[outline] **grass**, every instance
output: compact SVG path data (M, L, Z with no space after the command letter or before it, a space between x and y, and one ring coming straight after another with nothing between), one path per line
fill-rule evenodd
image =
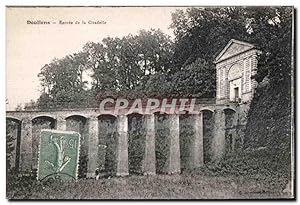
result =
M40 184L35 185L27 196L30 199L254 199L259 198L264 199L269 198L289 198L290 196L283 193L285 179L273 179L261 177L243 178L245 177L224 177L182 174L180 175L166 175L144 176L112 177L114 178L96 180L90 179L80 180L77 182L55 182L50 185ZM24 198L24 195L17 195L13 196L9 191L8 193L9 198L20 199Z

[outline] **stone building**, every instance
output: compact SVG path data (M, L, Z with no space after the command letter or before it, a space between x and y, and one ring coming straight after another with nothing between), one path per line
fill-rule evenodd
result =
M239 102L246 103L251 101L256 85L257 87L256 81L252 77L256 74L257 70L257 56L259 55L260 51L256 49L254 45L244 42L232 39L228 43L225 47L215 59L216 69L217 88L216 93L216 104L225 104L231 102Z
M258 63L257 58L261 52L254 45L233 39L232 38L215 59L216 69L216 104L223 105L236 104L236 112L234 115L235 122L225 122L225 128L224 132L225 138L225 153L229 151L233 151L237 148L242 148L244 139L244 132L246 128L248 112L250 108L250 103L254 95L255 89L257 86L257 81L253 78L257 71L257 67Z

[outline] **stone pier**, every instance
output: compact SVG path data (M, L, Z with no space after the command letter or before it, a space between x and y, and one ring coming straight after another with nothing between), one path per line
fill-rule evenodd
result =
M119 176L124 176L129 175L128 164L128 120L127 116L123 115L119 116L118 115L117 124L118 144L117 147L117 171L116 175Z
M146 115L145 118L146 133L145 146L145 152L144 156L143 165L142 166L144 175L155 175L156 173L156 169L155 162L156 164L155 151L155 118L154 114L150 114L152 115Z
M202 166L204 162L204 157L203 138L203 115L201 111L199 115L193 115L194 136L193 144L191 152L192 152L192 164L193 168L196 168Z
M65 131L66 129L66 119L65 119L61 117L57 119L57 123L56 126L57 130L60 130Z
M222 158L224 156L225 148L225 114L223 110L216 110L214 114L214 123L215 121L213 134L212 149L212 160L215 162L219 162Z
M91 177L94 176L95 171L98 166L98 147L99 143L98 130L98 118L94 117L92 118L90 118L88 122L88 154L89 158L88 163L87 177Z
M179 131L179 115L169 115L169 120L168 118L170 133L169 138L170 148L169 155L167 161L167 168L166 172L169 174L175 174L180 173L181 169L180 162L180 150Z
M21 134L20 153L20 161L21 167L20 165L21 171L31 171L32 167L32 120L27 118L22 121L21 130Z

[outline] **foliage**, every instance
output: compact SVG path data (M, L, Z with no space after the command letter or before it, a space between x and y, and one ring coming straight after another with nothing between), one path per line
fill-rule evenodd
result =
M129 116L128 123L129 127L128 128L128 153L129 163L128 161L129 169L129 174L143 174L142 165L145 153L146 134L145 125L144 127L145 120L143 116L134 114Z
M254 21L253 27L260 30L259 35L257 35L261 42L264 52L259 61L260 62L256 79L260 82L257 89L251 104L245 134L245 148L265 147L271 152L270 161L278 160L279 165L290 174L291 168L291 134L294 128L291 128L292 118L292 109L291 104L292 100L291 83L291 73L293 69L291 65L292 45L292 9L284 7L268 11L267 15L273 15L273 19L268 16L262 22ZM261 16L265 16L267 11L263 10L259 10L253 17ZM268 30L261 28L266 27L266 20L273 23L268 26Z
M107 176L113 176L116 174L117 168L117 149L118 137L117 133L116 120L115 118L110 116L106 118L104 117L99 120L99 129L101 133L99 141L100 146L98 151L99 161L98 161L100 172L104 173Z
M172 21L171 28L173 28L176 37L175 42L174 57L173 57L175 66L178 70L190 64L199 58L208 61L209 65L213 66L213 62L214 58L228 42L231 38L245 41L248 34L246 28L247 22L247 18L242 7L218 7L216 8L189 8L185 11L179 10L172 14Z
M23 106L20 104L18 104L15 110L16 111L23 111Z
M20 174L17 170L13 169L9 169L7 173L6 188L7 192L7 198L12 199L29 199L37 183L36 179L36 175L33 173L24 173Z
M280 176L286 179L290 179L291 175L288 167L286 166L282 166L282 162L277 159L281 157L274 156L274 153L269 149L261 147L261 148L242 150L227 156L221 162L217 164L213 163L207 163L204 167L197 170L192 171L193 174L202 174L214 176L238 176L253 177L257 176L266 177L278 177Z
M25 111L30 110L37 110L39 105L33 100L29 101L31 102L25 103L24 108Z
M214 122L213 113L209 111L203 111L203 149L204 155L203 153L204 162L205 164L210 162L212 159L212 142L213 136Z
M179 119L179 136L180 146L180 158L181 170L184 170L190 167L191 160L193 156L192 157L191 150L193 150L193 149L195 134L192 121L193 119L191 115L181 115Z
M79 158L78 169L78 178L86 178L87 174L86 176L88 165L88 155L86 154L80 154Z
M11 169L13 165L12 164L12 157L14 156L13 153L15 148L16 136L10 133L17 127L15 127L15 123L8 120L6 120L6 164L7 170L9 170Z
M215 95L215 82L216 80L215 75L215 71L214 67L209 65L205 60L198 58L192 63L181 70L177 72L172 76L171 83L171 93L179 97L192 97L196 98L207 97L211 97Z
M87 64L93 71L93 89L102 96L106 91L115 92L124 96L124 92L128 95L131 91L135 91L141 84L145 83L144 79L158 72L167 72L171 69L172 43L169 36L165 35L159 30L155 30L151 29L150 31L141 30L137 35L129 35L122 38L111 38L109 37L102 40L102 43L94 43L90 42L85 45L84 49L88 54L89 58Z
M247 11L250 20L248 28L252 31L248 41L255 43L262 52L258 62L259 62L258 69L258 75L254 78L260 83L266 75L274 84L282 83L286 86L290 87L291 73L292 42L292 25L293 11L291 7L275 7L267 8L269 7L252 8L250 7Z
M38 104L41 109L82 107L85 107L91 104L91 93L88 88L88 82L84 78L84 71L86 71L85 63L87 58L86 53L82 52L69 55L61 59L54 59L50 64L46 64L41 70L38 76L41 79L42 93L38 100Z
M151 29L150 31L141 30L137 35L129 35L122 38L115 38L107 37L100 43L89 42L83 47L83 51L65 57L61 59L54 59L51 63L44 66L39 74L41 82L42 90L41 95L37 102L39 109L86 107L93 107L97 106L97 100L113 95L121 96L129 96L136 92L141 84L145 84L144 78L158 72L169 72L172 64L171 57L173 54L173 44L169 37L158 30ZM89 73L92 80L92 87L88 88L88 82L84 80L85 73Z
M13 132L16 128L16 123L12 121L7 120L6 123L6 184L7 196L8 198L12 198L17 197L21 195L24 197L28 196L28 192L32 187L34 183L35 179L35 177L33 173L25 173L21 175L20 174L16 167L12 163L12 158L16 156L13 153L15 149L16 143L16 137L13 133Z
M273 85L273 86L270 85L257 90L255 97L252 102L248 116L248 120L245 135L245 140L244 144L245 148L261 147L265 147L270 150L273 154L271 159L276 159L280 162L281 166L287 168L291 169L291 131L292 133L291 126L292 121L291 114L291 109L290 88L283 86L279 85L277 86Z
M155 123L155 146L156 168L156 172L159 173L166 173L167 169L166 168L168 164L168 160L170 153L170 133L169 120L167 115L163 114L160 114L156 116Z

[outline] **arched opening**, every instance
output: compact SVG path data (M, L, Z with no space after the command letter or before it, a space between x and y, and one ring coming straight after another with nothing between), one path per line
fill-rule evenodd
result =
M117 147L118 143L117 132L117 121L115 116L111 115L101 115L98 117L99 139L98 160L99 168L100 172L107 176L112 176L116 175L117 165Z
M41 130L44 129L54 129L55 127L55 119L52 118L47 116L40 116L33 119L32 120L32 167L34 170L37 169L38 163L38 151L40 139Z
M235 117L236 112L234 110L227 108L229 109L224 109L225 119L225 156L230 154L234 152L237 138L236 134Z
M212 147L213 137L214 123L213 112L209 110L202 110L203 120L203 149L204 163L208 163L211 162L212 158Z
M12 170L18 171L19 170L20 158L20 151L21 131L21 121L13 118L6 118L6 165L7 169Z
M79 164L78 177L81 178L86 178L87 171L88 153L88 131L87 120L85 117L78 115L73 115L66 118L66 130L69 131L74 131L80 133L81 137L80 142L80 149Z
M179 120L180 140L180 153L181 167L181 171L188 170L186 169L192 168L193 164L192 156L192 152L195 135L194 126L194 121L195 119L193 115L185 114L183 114L179 116Z
M143 115L135 113L134 113L127 116L128 118L128 150L129 170L129 174L143 174L142 169L142 163L144 158L145 148L145 141L146 135L145 120Z
M170 152L170 132L168 115L166 114L154 113L155 117L155 145L156 165L156 172L159 173L166 173L167 164L167 160L169 156Z

